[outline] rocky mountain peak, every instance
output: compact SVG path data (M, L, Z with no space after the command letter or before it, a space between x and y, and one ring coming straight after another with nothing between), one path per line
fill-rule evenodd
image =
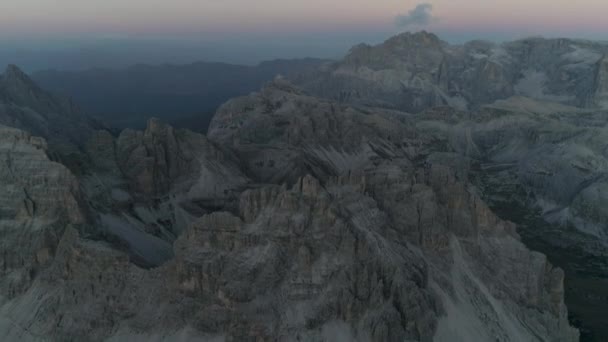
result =
M6 94L12 98L23 98L30 95L29 94L41 92L40 88L32 81L28 75L23 72L20 68L13 64L11 64L6 67L4 74L0 78L0 86Z
M35 110L46 111L55 110L53 111L70 110L69 106L65 106L63 102L43 90L24 72L16 65L11 64L6 67L3 75L0 76L0 91L8 101L17 105L29 107Z
M392 64L391 55L401 62L414 63L424 63L425 59L435 60L438 56L443 54L444 48L449 45L434 34L425 31L415 32L407 32L396 35L388 39L384 42L375 46L370 46L366 44L361 44L354 47L351 51L351 55L358 56L371 56L373 61Z
M88 139L89 135L95 127L102 127L98 123L82 114L70 100L55 96L39 87L28 75L15 65L9 65L0 77L0 124L25 130L37 136L41 136L49 142L50 150L65 155L79 152L79 147Z
M603 80L602 58L608 51L605 44L588 41L562 38L552 39L533 37L500 44L480 41L474 41L459 45L451 45L430 32L423 31L415 33L405 32L392 37L380 44L372 46L363 44L355 46L345 58L320 71L321 76L315 75L298 83L309 94L356 104L397 109L409 112L419 112L429 108L446 105L460 109L471 109L516 95L581 107L606 108Z
M146 135L161 135L165 134L169 131L173 131L173 128L159 119L157 118L152 118L148 120L147 125L145 132Z
M13 64L9 64L5 69L4 75L3 75L5 79L29 79L29 77L17 66Z
M269 82L264 86L263 91L266 92L274 92L278 91L293 94L302 94L302 90L281 75L277 75L273 80L274 81Z
M387 40L384 44L387 45L407 45L413 47L441 47L444 43L438 36L432 33L423 30L418 32L405 32L392 37Z

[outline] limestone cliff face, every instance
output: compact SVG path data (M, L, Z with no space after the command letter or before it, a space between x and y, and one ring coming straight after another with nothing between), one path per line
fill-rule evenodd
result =
M380 110L363 110L329 101L320 100L304 94L299 90L285 81L280 79L269 84L258 93L230 101L220 108L211 123L208 135L210 140L221 146L226 146L236 151L256 180L277 183L285 181L292 183L303 174L309 173L319 177L336 176L362 167L375 159L385 158L400 153L417 154L416 132L401 122L403 114Z
M382 148L372 148L370 154L343 168L323 168L321 173L313 167L301 168L300 174L310 170L331 195L332 203L340 203L340 191L347 189L364 196L341 211L360 227L365 226L377 233L368 236L384 236L390 241L399 241L422 251L426 276L420 291L430 294L442 309L434 311L435 340L487 340L497 335L506 340L534 340L534 335L546 336L550 339L577 340L576 331L568 327L566 310L563 300L563 272L550 266L544 256L529 251L519 242L513 225L499 220L475 194L449 170L458 169L444 158L435 158L432 149L443 149L445 145L419 131L413 131L409 117L380 110L371 110L368 114L354 111L348 116L339 109L325 111L317 105L311 109L305 104L312 99L290 88L282 81L277 85L270 85L261 93L237 100L220 109L211 126L209 135L212 140L233 145L236 150L274 151L298 146L291 156L300 164L323 165L323 159L311 159L302 141L318 141L342 153L329 160L349 160L347 151L361 143ZM241 217L247 222L255 219L255 212L273 203L272 198L277 196L283 205L289 205L289 201L281 197L282 188L274 187L261 191L244 193L241 198ZM288 122L277 127L273 135L262 143L240 138L256 131L258 117L269 128L273 122ZM353 136L331 131L323 122L334 115ZM294 183L294 188L319 189L317 182L304 179ZM487 321L472 317L470 313L478 310L493 318ZM545 314L538 316L532 311L520 307L535 307L553 317L550 324ZM292 114L307 124L289 125ZM534 322L531 329L520 326L519 320ZM377 241L383 253L395 249ZM278 103L269 99L280 98L280 105L268 108L266 103ZM427 168L414 167L421 159L426 160ZM289 220L279 226L298 224ZM278 211L272 210L267 213L276 217ZM467 331L477 331L478 335L467 335ZM274 175L271 167L263 170ZM447 115L450 120L458 120L455 116ZM459 174L466 179L467 170ZM487 269L488 264L498 266ZM281 111L282 106L291 110ZM380 126L382 133L375 131ZM309 134L298 134L301 130ZM305 139L292 139L301 136Z
M478 111L465 114L446 108L444 115L435 115L439 110L428 111L416 117L418 127L442 140L460 155L473 159L489 168L496 166L502 175L509 175L512 184L520 184L531 196L526 196L534 202L530 205L540 207L549 221L563 226L570 224L604 242L608 241L608 231L601 192L606 182L605 174L608 169L608 160L605 156L607 133L603 127L606 123L605 112L592 110L588 111L548 102L542 102L524 98L512 98L485 107ZM511 191L506 188L503 192Z
M116 138L106 131L95 132L86 145L86 152L89 162L86 174L81 178L84 190L97 216L101 230L124 244L132 257L140 266L158 266L172 257L171 244L190 222L206 212L217 210L227 206L234 207L240 192L249 180L240 170L235 159L231 154L220 151L202 135L185 130L177 130L153 118L145 131L125 130Z
M25 339L37 335L55 338L81 338L100 339L170 336L175 332L193 339L255 340L384 341L390 340L451 341L485 340L498 337L502 341L534 341L540 338L555 341L575 341L577 332L568 327L563 299L562 273L548 264L544 256L529 251L518 241L511 224L498 220L479 199L453 178L445 167L411 170L398 174L387 164L361 174L330 179L324 184L310 176L301 177L292 188L273 186L247 191L241 197L239 214L216 212L202 217L191 225L174 244L175 258L159 268L146 271L134 267L126 257L104 245L80 239L72 229L65 234L52 267L30 291L28 296L44 293L38 305L43 313L52 307L62 315L38 315L32 310L19 316L20 322L29 328L25 332L13 325L8 334ZM14 308L28 303L25 295L12 304Z
M465 113L446 108L430 110L415 116L416 125L422 131L434 135L439 142L449 145L454 152L450 154L438 153L432 160L450 165L461 174L468 174L478 187L478 192L504 217L509 217L521 224L520 230L527 243L539 242L546 244L544 250L555 260L569 254L581 260L560 264L566 266L567 304L574 306L572 315L579 317L581 324L602 339L605 335L602 322L594 323L597 308L605 303L596 299L605 297L603 281L606 268L604 256L608 250L608 214L606 210L607 134L606 128L607 118L605 111L589 110L518 97L498 102L476 111ZM579 284L592 283L598 278L600 286L584 287ZM587 260L599 260L592 263Z
M371 205L370 199L351 191L332 200L332 190L323 188L317 179L304 176L291 190L280 189L258 210L252 211L248 199L259 196L253 193L244 193L240 209L254 214L246 220L227 214L214 214L199 221L176 244L176 255L184 268L179 276L179 286L192 295L209 295L220 299L220 307L228 308L227 317L241 311L242 327L229 334L236 340L251 337L266 339L293 339L316 340L329 339L333 334L344 339L381 340L406 338L428 340L432 338L435 324L434 301L425 291L423 261L404 245L393 245L395 252L389 260L377 243L383 244L384 239L380 236L371 240L368 234L378 234L379 230L359 223L358 219L366 218L374 220L381 232L387 222L383 213L372 207L373 216L349 217L341 203L343 197L352 206L360 199ZM273 190L260 189L252 192L264 192ZM231 283L227 288L221 283Z
M597 70L595 86L595 92L593 100L594 104L602 108L608 108L608 55L604 55L602 59L598 62L597 66Z
M143 132L128 130L123 131L116 141L116 157L118 165L132 184L134 190L148 196L159 196L172 190L187 189L192 192L206 192L198 194L210 197L224 197L224 191L245 181L245 179L235 165L201 135L185 130L177 130L154 119L149 121L147 129ZM195 184L202 181L207 184Z
M85 223L85 213L81 206L81 197L77 180L63 165L50 161L47 155L47 146L44 139L33 137L28 133L0 125L0 188L2 195L0 199L0 232L2 239L0 246L0 302L21 295L36 278L37 274L52 262L58 243L67 225L77 226Z

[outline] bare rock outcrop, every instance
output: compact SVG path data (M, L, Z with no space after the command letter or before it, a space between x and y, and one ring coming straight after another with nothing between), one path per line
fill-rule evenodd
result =
M294 189L318 196L315 202L321 206L331 198L331 203L342 208L338 211L356 228L366 232L367 239L374 240L382 259L389 261L393 255L405 255L408 248L423 258L415 263L425 276L418 281L419 290L432 297L438 308L432 310L435 340L536 340L540 335L549 340L577 340L577 332L568 325L566 309L563 300L563 272L551 266L543 255L528 251L519 240L513 225L497 218L474 191L455 177L450 165L437 164L429 157L426 169L415 166L434 149L442 150L447 145L422 133L407 135L412 131L410 117L380 110L367 113L356 112L348 117L337 110L326 112L318 109L281 111L280 106L268 108L266 99L280 97L287 108L307 108L298 104L310 98L284 83L279 86L271 85L263 90L264 94L256 94L238 100L239 108L230 102L219 111L211 127L210 139L234 146L236 150L276 151L278 146L292 148L304 141L319 141L339 151L347 150L361 141L383 147L382 153L375 153L346 169L326 168L324 173L309 167L315 177L300 178L292 183ZM277 195L281 207L296 208L293 201L280 195L286 188L276 187L243 194L241 198L241 216L247 223L256 218L256 211L273 203L272 197ZM272 136L263 141L241 140L241 132L246 137L259 131L256 119L261 118L267 128L273 122L291 120L291 115L310 124L294 126L308 132L304 139L295 139L289 124L280 125ZM355 139L339 132L328 135L323 122L333 116L338 117ZM230 225L232 233L222 233L213 238L208 235L202 240L217 241L222 246L239 246L243 243L225 239L244 229ZM291 214L277 227L299 227L316 218ZM294 156L301 164L318 165L299 148ZM277 208L261 216L270 224L283 216ZM394 127L397 133L385 128L381 134L368 130L376 127ZM414 336L406 334L399 338L422 339L424 335ZM461 176L467 176L466 166L462 166ZM289 168L301 174L307 169ZM360 322L347 321L349 325L359 326ZM360 330L354 336L364 336ZM522 326L521 321L529 322L527 326ZM365 139L372 135L371 143Z
M605 54L601 60L597 64L597 71L595 81L595 91L593 95L593 104L601 108L608 108L608 55Z
M32 136L28 133L16 129L0 126L0 187L2 195L0 199L0 233L2 237L0 244L0 303L22 294L35 279L38 273L51 263L55 254L58 242L67 226L78 226L86 223L86 212L81 205L82 198L77 180L67 168L58 163L50 161L47 155L47 145L44 139Z
M93 340L182 335L192 340L217 338L228 341L252 340L361 341L411 340L422 341L461 341L498 339L502 341L575 341L578 333L568 326L563 301L562 272L550 266L541 254L528 251L518 240L511 224L498 220L479 199L462 184L455 181L446 168L437 167L393 173L391 167L384 165L359 175L332 179L324 184L309 175L301 178L290 189L274 186L247 191L241 196L239 215L223 212L208 214L192 224L175 243L175 258L159 268L144 271L132 265L127 257L101 243L82 240L73 229L65 233L52 267L30 291L11 306L26 305L28 297L45 293L37 302L38 309L20 313L19 322L29 328L26 332L12 326L11 336L47 336L53 339L84 338ZM38 314L52 310L59 314Z
M405 153L416 154L419 143L416 132L402 122L403 114L380 110L367 110L318 99L307 95L284 79L278 79L269 84L258 93L232 100L220 108L211 123L208 135L210 140L221 146L234 150L245 163L248 171L259 181L277 183L287 181L292 183L303 174L309 173L322 178L340 175L360 168L376 159L385 158Z
M185 130L177 130L153 118L145 131L124 130L116 139L108 131L97 131L85 146L90 162L90 168L82 178L83 187L96 212L103 231L126 244L131 255L141 266L157 266L173 257L171 244L190 222L205 213L219 208L235 206L240 192L249 180L240 170L234 157L219 150L202 135Z
M130 130L124 130L116 140L116 158L119 167L132 184L133 190L147 196L160 196L171 191L187 191L193 196L201 198L215 198L224 197L227 192L246 182L246 178L242 176L234 161L217 149L202 135L185 130L177 130L157 120L153 119L149 121L147 129L143 132Z

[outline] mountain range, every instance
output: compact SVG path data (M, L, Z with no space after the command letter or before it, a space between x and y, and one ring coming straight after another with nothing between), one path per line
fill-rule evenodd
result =
M169 340L197 341L601 341L608 337L604 320L608 294L608 215L606 210L607 124L606 45L587 41L533 38L499 45L480 41L453 47L429 32L400 34L377 46L357 45L342 61L306 61L305 69L291 68L252 93L228 100L217 109L205 134L181 129L151 118L142 130L128 128L119 132L85 116L73 103L46 92L13 65L0 77L0 187L5 195L0 198L0 256L0 336L5 340L36 341L54 340L129 341ZM199 87L186 80L169 90Z
M573 106L587 108L608 108L608 44L583 40L531 38L499 44L482 41L473 41L460 45L451 45L441 40L434 34L423 31L418 33L403 33L375 46L363 44L353 47L345 58L318 70L317 74L307 73L301 82L305 88L313 93L353 103L393 108L409 112L416 112L431 107L447 105L461 110L474 109L481 105L515 96L521 96Z

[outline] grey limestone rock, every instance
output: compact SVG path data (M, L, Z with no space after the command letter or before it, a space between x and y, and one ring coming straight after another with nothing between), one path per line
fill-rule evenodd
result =
M0 186L15 194L0 201L0 212L8 215L3 251L18 253L19 259L5 258L0 291L0 339L30 341L178 340L189 341L577 341L579 332L569 325L564 301L563 272L552 266L544 255L528 250L519 240L514 224L498 219L467 179L479 156L503 150L502 158L508 158L511 144L480 129L459 131L458 121L482 125L488 118L442 108L433 110L426 118L385 109L366 108L315 98L280 78L257 93L230 101L217 112L207 137L151 120L145 132L125 131L117 138L106 132L95 132L84 146L89 163L77 180L64 166L47 160L43 140L9 128L0 138L0 153L7 156L0 168ZM406 50L411 45L443 47L443 43L430 34L396 38L393 48ZM11 177L12 166L22 162L23 180ZM411 52L413 57L432 64L432 56ZM534 139L520 131L518 139ZM91 224L90 230L77 229L82 224ZM21 235L30 242L20 244ZM469 158L454 159L459 153Z

